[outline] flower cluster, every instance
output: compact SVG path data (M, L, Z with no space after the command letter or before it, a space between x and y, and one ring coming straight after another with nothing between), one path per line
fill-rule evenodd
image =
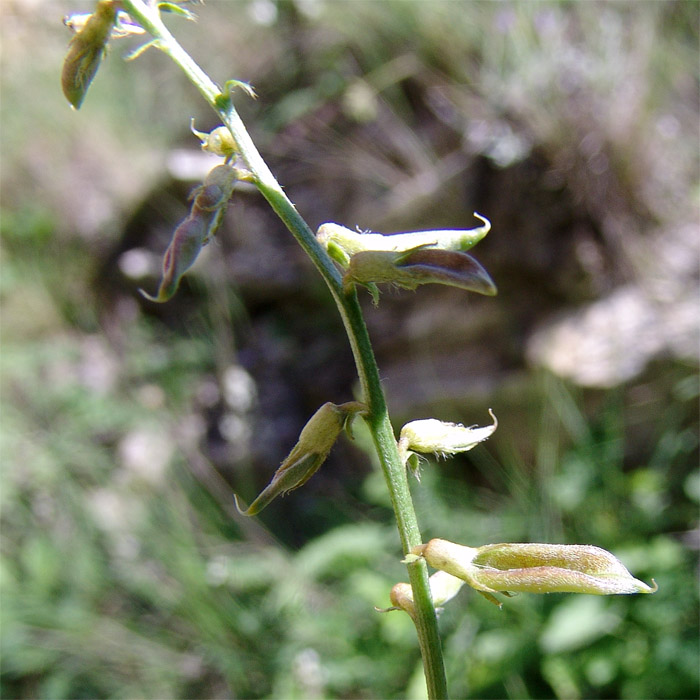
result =
M529 543L506 543L469 547L436 538L413 548L404 561L410 565L423 562L438 570L429 579L434 606L442 606L466 583L500 606L494 594L568 592L600 595L654 593L658 587L637 580L613 554L594 546ZM380 283L411 290L426 284L442 284L493 297L498 291L488 272L467 252L490 231L490 221L475 213L483 226L468 230L428 230L389 235L351 230L334 223L323 224L315 234L318 242L342 269L342 288L348 299L359 284L368 288L377 304ZM151 301L165 302L174 296L181 279L219 228L235 185L240 180L255 181L255 174L232 164L240 149L228 127L221 126L207 134L191 129L200 139L204 150L224 158L224 163L213 168L195 192L188 216L177 226L163 258L162 276L156 297L142 292ZM94 13L73 15L64 21L75 33L70 42L61 77L63 92L74 109L79 109L96 74L110 39L142 34L162 10L193 19L194 15L181 6L187 0L149 0L137 14L134 4L111 0L98 0ZM367 405L355 401L338 405L328 402L318 409L301 432L298 440L269 483L246 510L234 498L242 515L254 516L277 497L303 485L323 464L343 429L349 432L354 416L368 413ZM492 412L493 425L479 428L431 419L414 420L403 426L396 448L405 466L415 467L420 454L452 455L469 450L492 435L498 424ZM402 609L416 620L416 608L411 585L398 582L391 591L392 609ZM228 113L233 89L242 89L251 97L256 96L250 84L230 79L212 101L219 114ZM154 39L130 54L133 59L151 46L166 47L165 34L154 34ZM142 18L143 28L122 9L125 5Z

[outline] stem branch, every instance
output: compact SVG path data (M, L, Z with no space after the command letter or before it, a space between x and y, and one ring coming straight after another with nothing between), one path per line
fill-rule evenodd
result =
M122 7L155 39L155 44L179 66L232 133L243 161L255 178L259 190L311 259L328 285L341 315L352 349L368 414L366 418L390 493L404 554L422 542L404 465L399 455L371 343L356 293L344 294L340 273L318 242L309 227L284 192L258 151L233 105L230 95L222 95L219 88L180 45L163 23L156 7L141 0L121 0ZM442 653L435 612L430 593L426 564L422 559L407 566L414 597L417 633L422 654L429 699L447 698L447 690Z

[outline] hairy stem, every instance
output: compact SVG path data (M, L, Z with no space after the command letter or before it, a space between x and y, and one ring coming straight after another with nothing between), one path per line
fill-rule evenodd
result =
M238 146L241 157L255 178L259 190L311 259L325 280L339 309L351 345L361 384L363 399L369 409L366 418L389 490L404 553L422 542L408 483L406 470L399 455L372 347L356 293L344 294L340 274L303 219L282 189L258 151L233 105L230 95L222 95L221 90L193 60L162 23L158 10L140 0L122 0L123 8L154 37L156 46L168 55L183 71L230 130ZM427 567L423 559L408 565L409 579L412 587L416 612L416 626L423 659L429 698L447 698L447 691L440 639L428 582Z

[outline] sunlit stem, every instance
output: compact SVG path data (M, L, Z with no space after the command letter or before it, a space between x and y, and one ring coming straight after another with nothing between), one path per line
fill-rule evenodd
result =
M344 293L340 275L333 263L293 204L287 197L258 151L233 105L231 98L220 89L179 44L162 22L157 8L139 0L122 0L122 6L155 40L155 46L163 51L179 66L232 133L244 162L255 178L259 190L311 259L325 280L338 306L354 355L363 395L362 399L369 409L365 419L371 432L390 493L404 554L422 542L410 493L406 471L400 458L366 325L354 290ZM447 698L447 690L442 653L435 612L431 598L426 563L420 560L408 565L409 579L412 587L416 613L416 626L422 654L429 698Z

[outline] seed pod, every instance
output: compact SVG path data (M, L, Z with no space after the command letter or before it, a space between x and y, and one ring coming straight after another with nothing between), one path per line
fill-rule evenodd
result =
M64 60L61 82L64 94L74 109L79 109L86 95L88 89L98 69L117 18L116 3L112 0L99 0L95 12L88 17L82 24L82 28L74 35L69 44L68 52Z
M242 515L251 516L258 513L279 495L283 495L303 485L323 464L339 435L358 413L363 413L366 409L364 404L357 402L350 402L339 405L327 402L311 417L301 432L297 443L275 473L271 481L246 510L242 509L238 497L234 495L237 508Z

